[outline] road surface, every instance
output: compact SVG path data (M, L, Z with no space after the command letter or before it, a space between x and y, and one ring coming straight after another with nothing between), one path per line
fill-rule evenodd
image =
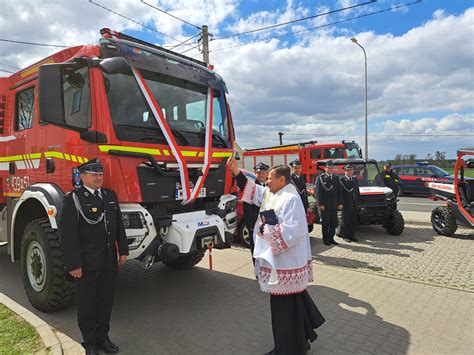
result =
M444 201L433 201L424 196L421 195L417 196L399 197L398 208L401 211L408 211L425 212L430 213L436 206L444 204Z

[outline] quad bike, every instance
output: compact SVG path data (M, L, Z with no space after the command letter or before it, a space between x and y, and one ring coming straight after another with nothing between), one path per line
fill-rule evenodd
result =
M436 207L432 212L431 217L431 221L433 228L439 235L450 236L456 232L458 225L465 226L474 230L474 179L464 178L464 171L465 164L463 156L474 156L474 148L458 149L454 173L454 183L443 183L429 182L426 184L433 196L432 199L446 201L445 205ZM467 163L465 167L471 168L472 164Z

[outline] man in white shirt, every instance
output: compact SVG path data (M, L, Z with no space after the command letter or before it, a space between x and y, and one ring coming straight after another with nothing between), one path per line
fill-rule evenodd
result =
M247 179L238 167L235 159L230 158L228 164L242 192L242 201L260 206L260 214L265 213L269 219L259 217L255 223L254 232L255 247L254 254L256 261L255 266L259 284L262 291L270 294L274 348L269 354L302 355L309 349L309 341L314 341L317 337L314 330L324 323L324 318L319 311L306 290L309 283L313 280L312 257L307 226L306 212L298 192L291 182L291 171L289 166L276 166L270 169L266 187L257 185L252 181Z

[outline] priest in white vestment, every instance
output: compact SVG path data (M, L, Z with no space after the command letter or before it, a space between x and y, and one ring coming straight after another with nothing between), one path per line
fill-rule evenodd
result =
M249 180L240 171L235 160L231 158L228 163L239 187L242 191L242 201L260 206L260 213L276 217L276 221L268 221L261 217L257 218L253 236L255 244L254 254L256 273L261 290L270 294L274 348L269 354L304 354L309 348L309 341L314 341L317 336L313 329L318 327L324 323L324 319L306 291L308 284L313 281L312 258L305 210L298 192L291 182L291 170L289 166L275 166L270 169L267 186L260 186Z

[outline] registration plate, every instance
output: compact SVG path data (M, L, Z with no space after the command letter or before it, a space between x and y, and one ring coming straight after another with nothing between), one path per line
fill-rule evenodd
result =
M215 236L209 236L201 239L201 248L206 248L210 245L216 244L215 243Z
M181 189L177 189L175 195L176 200L182 200L183 198L183 190ZM197 198L206 197L206 188L202 187L200 192Z

